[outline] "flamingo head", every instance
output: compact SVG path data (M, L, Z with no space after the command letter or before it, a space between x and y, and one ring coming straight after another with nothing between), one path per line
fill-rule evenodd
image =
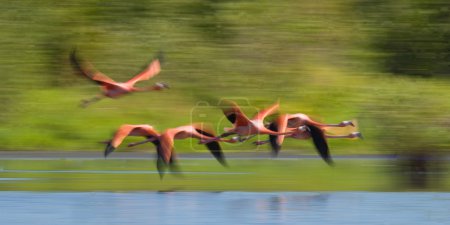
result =
M303 125L304 126L299 126L297 129L298 131L303 132L309 131L309 128L307 126Z
M159 88L160 89L170 89L170 86L166 83L162 82L158 82L154 84L156 85L155 86Z
M353 126L354 127L355 126L352 121L341 121L343 122L339 123L339 126L342 127L349 126Z
M239 136L235 136L231 138L230 138L229 142L232 143L240 142L239 141Z
M357 138L364 139L361 133L359 132L352 132L351 134L350 132L350 137L353 138Z

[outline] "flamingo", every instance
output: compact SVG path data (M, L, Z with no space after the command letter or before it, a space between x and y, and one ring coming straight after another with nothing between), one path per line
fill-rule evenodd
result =
M128 147L134 146L148 142L153 142L157 147L158 158L157 159L157 167L161 178L163 177L165 165L173 166L176 159L174 148L174 139L196 138L201 140L206 139L213 139L215 135L206 125L200 123L198 124L194 124L166 129L161 135L153 135L146 131L142 132L138 131L135 133L130 133L139 136L147 136L146 140L129 144ZM227 166L225 159L218 141L214 141L205 144L215 158L224 166ZM108 145L105 151L105 155L110 152L109 148L116 146L128 133L119 129L119 130L114 137L110 145ZM218 140L221 141L234 142L234 140Z
M135 145L142 144L148 142L152 142L156 146L157 158L157 168L161 178L163 173L163 169L166 163L162 161L162 155L164 155L159 139L161 134L152 126L147 124L135 125L127 124L123 124L125 125L121 125L115 133L112 139L101 143L107 144L104 153L105 158L110 154L117 148L118 148L123 141L127 136L141 136L146 138L146 140L140 142L134 143L127 145L130 147ZM176 159L172 158L168 160L169 167L170 165L171 170L178 170L175 164L175 160Z
M178 139L195 138L202 140L209 140L214 139L214 132L202 123L188 125L166 129L164 133L160 136L161 146L163 150L164 155L161 157L166 161L173 157L174 151L173 152L174 144L174 139ZM227 164L219 143L218 141L223 141L222 139L217 141L213 141L206 143L207 147L212 154L218 161L218 162L224 166L227 166Z
M127 136L139 136L146 137L146 142L151 142L157 147L160 145L159 140L160 133L152 126L147 124L135 125L127 124L123 124L125 125L121 125L115 133L112 139L104 142L102 142L107 144L104 153L105 158L115 150L123 141Z
M326 124L314 121L309 116L299 113L297 114L285 114L280 116L273 122L268 125L269 129L276 132L290 132L289 134L276 136L274 135L269 135L269 140L253 142L258 145L264 144L270 142L272 149L273 156L277 156L285 137L300 139L307 139L312 138L314 144L319 154L328 164L333 164L329 153L329 149L326 138L355 138L357 137L362 138L361 132L353 132L347 135L331 135L325 134L324 130L328 127L339 127L354 126L353 122L349 121L343 121L337 124Z
M203 143L207 143L211 141L218 140L223 137L229 136L230 135L237 134L237 139L241 142L245 141L258 134L280 135L284 135L290 132L280 132L274 131L269 129L264 126L264 118L276 112L279 106L279 102L277 102L263 110L259 111L251 120L244 114L240 108L234 101L229 101L230 107L223 108L223 112L229 121L234 124L232 128L225 128L226 132L217 137L213 139L202 140ZM234 141L235 139L231 139Z
M148 65L146 69L126 82L117 82L113 80L104 74L96 70L89 62L85 61L80 63L74 50L71 54L70 58L71 62L75 69L79 71L83 75L96 83L101 86L102 93L98 95L91 99L83 100L81 106L85 107L92 103L100 100L105 97L113 98L117 98L121 96L132 92L136 92L149 91L156 90L154 91L165 89L170 87L167 84L158 82L154 85L149 87L139 88L134 86L137 82L149 79L157 75L160 71L160 63L159 59L155 59Z

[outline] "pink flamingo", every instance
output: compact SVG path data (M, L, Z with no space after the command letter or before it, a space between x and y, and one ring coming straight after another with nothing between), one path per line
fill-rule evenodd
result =
M117 98L123 95L133 92L151 91L156 90L161 90L170 87L164 83L155 83L155 85L149 87L139 88L134 86L137 82L150 79L156 75L160 72L160 63L158 59L153 60L147 67L146 69L126 82L117 82L113 80L104 74L98 71L87 61L79 62L76 55L76 51L74 50L70 57L72 65L83 75L96 83L101 86L102 94L98 95L91 99L87 100L83 100L81 106L85 107L92 103L100 100L105 97L113 98Z
M157 148L157 168L161 178L163 177L166 165L169 165L172 171L178 171L176 164L176 155L174 149L174 139L197 138L197 139L206 140L213 139L215 135L213 131L201 123L195 124L166 129L161 135L149 125L122 125L115 134L113 139L107 142L107 146L105 150L105 157L117 148L126 136L142 136L146 137L146 140L128 144L129 147L138 145L150 142L154 143ZM213 141L206 144L207 147L215 158L224 166L227 166L224 155L218 142L219 141ZM232 140L218 140L220 141L235 142Z
M128 145L128 147L149 142L151 142L155 145L157 154L157 169L162 179L163 169L165 168L165 164L168 164L173 171L177 170L174 159L171 159L166 163L162 160L163 150L162 150L159 138L161 134L157 130L151 126L146 124L136 125L124 124L118 128L114 135L112 139L101 143L107 144L104 153L105 158L110 154L117 148L118 148L123 141L127 136L141 136L146 138L145 140L137 143L133 143Z
M304 114L298 113L300 114L284 114L280 116L273 122L268 125L269 129L278 132L290 132L289 134L276 136L272 135L269 135L269 140L253 142L258 145L265 144L270 142L272 149L273 156L277 156L285 137L300 139L307 139L312 138L314 144L319 154L328 164L333 164L329 153L329 149L326 138L355 138L357 137L362 138L361 132L353 132L347 135L331 135L325 134L324 130L328 127L338 127L355 126L351 121L343 121L337 124L326 124L314 121Z
M265 109L260 111L251 119L246 116L235 102L229 101L230 107L223 108L223 112L229 121L234 124L232 128L225 128L226 132L222 134L215 139L205 140L201 141L206 143L212 140L216 140L230 135L237 134L237 140L242 141L240 142L247 140L252 137L258 134L280 135L284 135L290 132L281 132L273 131L269 129L264 126L264 118L276 112L279 106L278 102L270 106ZM236 141L236 137L231 140Z

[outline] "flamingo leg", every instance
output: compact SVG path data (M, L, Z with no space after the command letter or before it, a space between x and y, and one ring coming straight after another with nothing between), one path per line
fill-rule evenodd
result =
M248 136L242 138L240 135L239 137L239 141L242 142L243 142L256 136L257 135L252 135Z
M354 123L353 122L348 120L340 122L341 123L335 124L325 124L310 120L308 123L311 125L313 125L321 127L345 127L350 126L355 127Z
M262 140L260 141L256 141L252 143L256 145L261 145L266 144L270 142L270 140Z
M164 89L169 89L169 86L167 84L163 83L157 83L152 86L149 86L141 88L137 87L134 88L134 91L139 92L154 91L158 91Z
M82 101L80 105L80 107L85 108L89 105L102 99L103 98L105 98L101 95L98 95L90 99L86 99L82 100Z
M342 138L357 138L364 139L361 133L359 132L354 132L347 135L331 135L325 134L325 138L337 138L335 139ZM262 140L260 141L256 141L252 143L256 145L261 145L266 144L270 142L270 140ZM291 137L299 139L305 139L310 137L311 136L306 136L302 138L298 138L298 137L291 136Z
M229 136L235 133L233 132L228 132L224 133L217 137L220 138L221 138Z
M224 133L216 137L209 139L201 139L199 143L201 144L205 144L216 141L220 141L221 139L221 138L229 136L236 133L232 132L227 132L225 133Z
M363 139L363 137L361 133L359 132L353 132L347 135L325 135L326 138L358 138Z
M148 142L152 142L156 140L156 138L154 137L150 138L149 138L143 141L137 142L132 143L128 144L128 147L132 147L138 145L144 144Z

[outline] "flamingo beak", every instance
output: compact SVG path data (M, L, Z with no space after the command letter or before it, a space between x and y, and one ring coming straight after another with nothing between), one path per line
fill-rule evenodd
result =
M309 131L309 128L307 126L303 125L304 126L301 126L297 128L299 131L304 132Z
M363 135L361 134L363 133L357 132L354 133L357 138L364 139Z
M238 136L234 136L236 137L232 137L230 140L233 142L231 143L235 143L239 141L239 137Z
M345 126L351 125L349 126L355 127L354 123L351 121L343 121L341 124Z
M167 84L163 82L157 82L156 81L155 86L159 88L159 90L164 89L170 89L170 86Z
M162 82L159 84L161 84L163 88L170 89L170 86L166 83Z

